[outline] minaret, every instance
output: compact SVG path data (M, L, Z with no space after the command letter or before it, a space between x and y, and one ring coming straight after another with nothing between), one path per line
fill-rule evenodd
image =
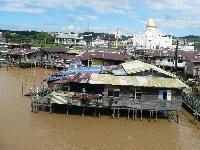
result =
M116 48L118 48L118 29L117 27L116 39Z

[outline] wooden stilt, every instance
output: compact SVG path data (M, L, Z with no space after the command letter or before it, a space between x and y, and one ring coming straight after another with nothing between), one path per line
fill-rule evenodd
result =
M67 112L66 112L68 116L68 103L67 105Z
M118 107L118 112L117 119L119 119L119 114L120 116L119 112L119 108Z
M151 115L151 109L149 112L149 121L150 123Z
M141 108L141 114L140 119L142 122L142 110Z
M135 111L135 121L137 118L137 108Z
M35 106L36 110L36 113L38 113L38 106L37 102Z
M31 112L33 112L33 102L31 102Z
M52 107L52 102L50 105L50 114L54 113L53 112Z
M157 121L157 109L156 111L156 123Z
M133 108L133 113L132 120L134 120L135 114L135 110Z
M82 116L86 115L85 114L85 106L83 106L83 111Z
M128 108L128 121L129 119L130 108Z
M96 117L96 107L94 107L94 117Z
M179 123L179 114L177 110L176 113L177 123Z
M114 106L113 111L112 118L116 117L115 116L115 108Z
M100 111L100 107L99 109L99 113L98 117L100 118L101 116Z

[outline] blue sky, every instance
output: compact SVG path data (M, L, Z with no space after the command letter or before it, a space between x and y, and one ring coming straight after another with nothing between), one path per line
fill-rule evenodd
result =
M149 18L153 18L157 24L159 30L166 34L172 34L175 36L196 35L200 35L200 0L194 0L190 1L186 0L0 0L0 29L19 30L29 30L55 32L53 31L62 32L73 32L77 33L86 31L89 26L89 30L95 32L103 32L114 33L118 29L121 34L129 35L133 35L134 32L144 32L146 22Z

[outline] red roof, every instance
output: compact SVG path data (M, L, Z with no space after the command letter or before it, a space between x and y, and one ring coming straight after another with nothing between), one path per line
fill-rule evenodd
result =
M21 48L17 48L15 49L10 50L9 49L8 54L13 55L23 55L33 53L39 51L39 49L31 49Z
M62 53L67 52L67 49L65 48L42 48L43 50L44 51L52 53L60 53L58 52Z
M89 80L91 76L91 74L87 73L77 73L76 75L69 77L68 78L68 82L84 83L88 83Z
M186 51L178 50L177 53L177 57L180 58L181 58L185 60L196 61L200 62L199 54L198 52L190 51ZM145 56L160 57L175 57L175 51L161 51L149 50L145 52L144 53Z
M92 57L92 58L96 58L100 59L109 60L124 61L128 60L130 56L128 55L120 54L116 53L100 52L85 52L84 54L83 52L81 59L83 60L87 60Z

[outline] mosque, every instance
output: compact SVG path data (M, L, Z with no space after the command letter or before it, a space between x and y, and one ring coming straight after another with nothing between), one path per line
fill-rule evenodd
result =
M151 18L147 21L146 25L146 29L145 33L134 33L133 38L131 40L133 45L131 46L138 48L157 50L160 49L172 49L172 36L168 36L162 35L164 34L156 29L158 28L156 24L152 18Z

